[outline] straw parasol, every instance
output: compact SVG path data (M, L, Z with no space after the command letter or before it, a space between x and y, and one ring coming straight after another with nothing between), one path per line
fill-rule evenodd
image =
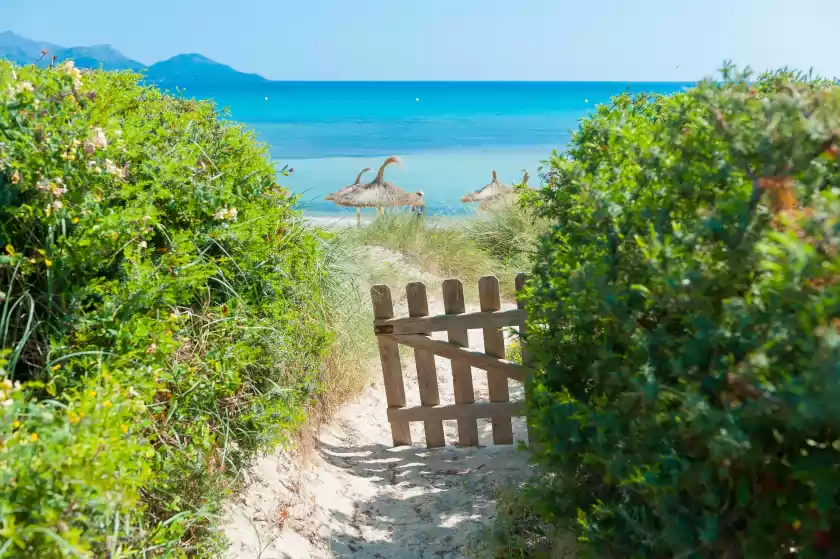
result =
M503 184L498 181L495 169L492 173L492 181L488 184L480 189L464 196L460 199L464 203L468 203L479 202L484 203L495 199L510 193L514 190L510 186Z
M398 157L392 156L385 160L374 180L367 184L352 188L340 195L336 194L332 201L340 205L359 208L368 207L376 207L379 215L384 207L399 206L411 206L415 208L423 206L424 202L422 192L410 193L384 180L384 174L386 167L392 163L402 164Z
M346 186L342 188L337 191L332 193L325 197L325 200L331 201L335 199L335 197L341 195L358 186L361 186L360 180L363 175L367 172L371 170L370 168L364 168L358 175L355 181L352 185Z
M362 186L360 182L361 177L367 172L371 170L370 168L365 168L358 174L354 183L354 184L344 187L335 192L332 193L325 197L325 200L334 201L337 196L341 196L345 194L355 188ZM361 209L357 207L356 209L357 217L357 224L360 224L361 220Z

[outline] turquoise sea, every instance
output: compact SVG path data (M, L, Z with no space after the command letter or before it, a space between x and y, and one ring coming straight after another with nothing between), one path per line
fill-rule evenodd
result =
M253 128L261 140L269 144L279 169L287 165L295 171L279 182L302 195L301 203L309 214L353 213L353 209L341 208L322 199L327 194L351 183L363 167L378 168L385 156L400 155L405 166L390 166L385 178L408 191L424 191L429 214L450 214L465 211L459 200L462 195L487 184L494 169L504 183L520 182L523 168L529 170L532 185L538 185L540 164L556 149L562 151L578 121L613 96L624 91L672 93L691 85L686 83L540 82L421 82L271 82L264 85L239 89L188 90L185 95L213 99L220 107L227 107L232 118Z

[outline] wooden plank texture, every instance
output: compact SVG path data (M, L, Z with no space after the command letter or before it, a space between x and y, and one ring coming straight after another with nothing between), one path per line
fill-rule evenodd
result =
M532 371L516 363L495 357L473 349L462 347L458 344L434 339L420 334L406 334L397 336L387 335L378 336L379 339L391 339L398 343L417 349L422 349L452 360L457 360L470 366L489 371L492 374L499 374L517 381L524 382L527 375Z
M405 408L406 400L398 347L397 342L393 338L378 337L378 343L387 401L389 408ZM374 285L371 290L371 296L375 320L393 318L394 312L390 289L384 285ZM401 420L391 421L392 437L394 446L411 445L411 436L408 422Z
M454 398L456 404L473 404L475 400L471 367L469 362L455 356L451 362L453 376ZM465 306L462 282L456 279L448 279L443 282L443 293L445 312L449 315L458 315L465 313ZM477 423L474 418L463 418L458 420L459 443L463 446L478 446L479 442ZM460 327L447 329L449 342L464 348L468 347L468 332L466 328ZM407 335L402 338L413 337L417 335Z
M520 344L522 363L526 367L530 366L531 362L525 341L527 335L526 330L526 324L527 314L525 310L525 304L519 295L523 288L527 280L527 274L523 273L519 273L516 277L515 282L515 286L517 293L517 308L523 311L523 315L519 324Z
M375 329L378 334L400 334L425 333L448 330L454 328L474 329L483 328L517 326L525 320L526 316L525 311L518 309L512 309L507 311L466 313L459 315L446 315L385 319L381 319L374 322Z
M492 312L501 310L499 282L495 276L486 276L479 279L479 295L481 311L486 312ZM503 359L505 355L505 346L504 335L501 329L497 327L484 327L483 334L485 353L491 356ZM501 374L492 374L492 371L488 371L488 385L489 399L491 403L508 402L510 398L507 378ZM513 438L512 423L509 417L496 417L492 419L493 440L495 444L513 444Z
M428 351L420 349L415 349L414 354L415 358L419 391L422 407L433 406L438 406L440 402L438 382L434 354ZM406 285L406 291L409 315L414 318L427 316L429 312L426 287L422 282L413 282ZM438 419L429 419L424 421L424 426L427 448L436 448L445 446L445 435L442 421Z
M396 420L413 422L417 421L468 420L474 420L484 418L507 418L522 415L524 402L502 402L500 403L482 403L446 405L430 407L424 406L419 406L403 408L392 408L387 411L390 422Z
M527 336L526 323L524 318L519 326L520 344L521 360L524 367L532 367L532 362L526 342ZM516 275L515 283L515 287L517 294L517 308L524 311L525 309L525 303L520 295L528 278L527 273L520 273ZM533 445L534 439L532 436L531 425L526 418L526 427L528 435L528 443Z

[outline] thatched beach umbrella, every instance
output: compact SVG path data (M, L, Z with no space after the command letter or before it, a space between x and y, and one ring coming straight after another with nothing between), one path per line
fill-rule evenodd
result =
M401 160L397 157L392 156L387 159L380 168L375 179L367 184L352 188L340 195L336 194L332 201L340 205L359 208L368 207L376 207L378 215L384 207L401 206L421 207L424 203L422 192L410 193L405 191L389 182L384 180L384 173L387 166L392 163L401 164Z
M355 182L351 185L342 188L337 191L332 193L325 197L325 200L329 200L334 201L337 196L341 196L345 194L355 188L362 186L360 182L361 177L367 172L371 170L370 168L364 168L357 176ZM361 220L361 209L357 207L356 209L357 217L357 224L360 224Z
M332 193L325 197L325 200L329 201L334 200L336 196L341 195L358 186L361 186L360 180L363 175L367 172L371 170L370 168L364 168L358 175L355 181L352 185L346 186Z
M506 195L514 191L510 186L503 184L498 181L495 169L492 173L492 181L488 184L480 189L466 195L461 198L462 203L470 203L479 202L483 204L490 201Z

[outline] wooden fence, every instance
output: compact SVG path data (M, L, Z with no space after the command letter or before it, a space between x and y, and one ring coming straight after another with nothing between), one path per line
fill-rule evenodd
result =
M505 359L505 341L502 327L518 326L524 332L526 313L521 303L513 310L501 311L499 283L497 277L487 276L479 280L480 312L466 313L462 282L454 278L443 282L444 315L430 316L425 284L417 282L406 285L409 317L395 318L390 288L384 285L375 285L371 291L374 314L374 330L378 341L393 441L394 446L411 445L410 422L423 421L427 448L442 447L446 444L442 420L457 420L459 444L463 446L479 446L477 419L486 418L492 421L493 440L495 444L513 444L512 417L522 415L523 402L510 402L507 378L524 382L530 370L523 366ZM405 387L398 347L399 343L413 348L421 406L406 407ZM435 362L435 355L451 359L455 403L441 406ZM487 370L489 403L476 403L473 387L472 367ZM468 329L483 329L484 353L468 348ZM433 339L429 334L446 330L449 342ZM520 291L525 280L525 274L516 277L516 290ZM528 362L525 346L521 343L523 364Z

